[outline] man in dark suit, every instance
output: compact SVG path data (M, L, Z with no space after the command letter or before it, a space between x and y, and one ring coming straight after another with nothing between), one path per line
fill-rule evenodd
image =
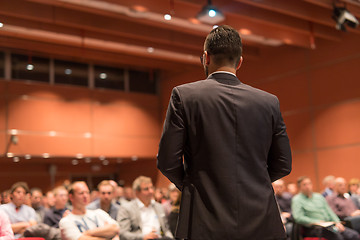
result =
M242 62L242 48L241 39L237 31L228 26L221 26L212 30L205 40L203 53L201 60L208 79L178 86L173 89L165 121L158 154L158 169L183 192L176 237L194 240L207 239L252 240L285 239L285 234L271 184L274 181L290 173L291 169L291 152L285 125L282 118L277 97L242 83L235 75Z

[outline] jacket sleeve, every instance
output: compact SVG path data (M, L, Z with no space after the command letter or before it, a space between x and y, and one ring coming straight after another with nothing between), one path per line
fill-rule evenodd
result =
M281 114L279 104L279 102L276 98L277 102L276 110L274 116L273 122L274 122L272 141L270 149L268 155L268 171L270 178L272 182L277 180L287 175L291 172L292 161L291 150L288 136L286 131L286 127Z
M125 240L143 240L143 236L139 226L135 226L134 223L133 219L134 217L131 213L131 209L128 207L120 206L119 209L117 217L117 221L119 225L120 229L120 239Z
M180 94L177 88L174 88L172 92L164 124L157 157L157 166L160 171L172 182L181 190L182 188L184 176L185 175L183 161L183 152L184 144L186 137L186 133L184 117L184 111L182 102Z

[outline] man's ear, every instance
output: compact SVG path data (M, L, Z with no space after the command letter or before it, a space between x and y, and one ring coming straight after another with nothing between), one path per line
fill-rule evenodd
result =
M210 63L210 53L209 55L207 51L204 52L205 56L205 65L209 65Z
M237 66L236 65L236 70L238 70L241 66L243 61L243 57L241 55L240 60Z

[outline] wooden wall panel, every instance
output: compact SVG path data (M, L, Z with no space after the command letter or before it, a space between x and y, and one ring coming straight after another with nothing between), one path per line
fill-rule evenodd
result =
M292 151L307 151L312 150L314 146L313 139L313 125L310 111L305 111L303 112L296 112L298 113L283 116L287 129L288 137L289 135Z
M359 158L360 154L360 148L359 144L357 145L344 147L342 148L335 148L322 150L317 153L318 157L319 171L319 178L322 179L328 175L334 175L337 177L343 177L348 180L352 178L360 178L359 168L360 168Z
M323 109L317 110L315 114L315 125L316 143L317 147L322 148L333 147L352 144L360 144L360 98L359 100L343 103L327 107ZM359 86L359 92L360 90L360 84Z

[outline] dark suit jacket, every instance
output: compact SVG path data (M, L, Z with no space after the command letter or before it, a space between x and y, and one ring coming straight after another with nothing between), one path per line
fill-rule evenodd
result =
M285 237L284 231L271 184L274 181L290 173L291 169L291 152L285 125L282 118L277 97L268 93L241 83L233 74L220 72L210 75L208 79L178 86L173 89L165 121L158 154L158 167L182 192L182 199L176 236L180 238L199 239L223 239L240 240L275 239Z

